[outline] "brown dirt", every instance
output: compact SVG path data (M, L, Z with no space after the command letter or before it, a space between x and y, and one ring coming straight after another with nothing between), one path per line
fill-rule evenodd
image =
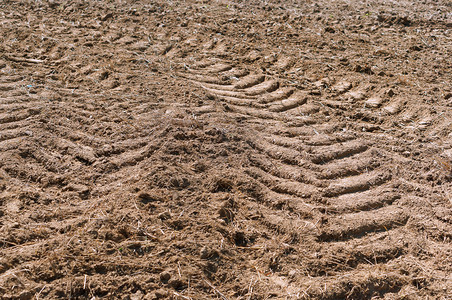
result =
M220 1L162 1L0 1L0 299L300 299L452 299L452 37L451 2L446 0L406 1Z

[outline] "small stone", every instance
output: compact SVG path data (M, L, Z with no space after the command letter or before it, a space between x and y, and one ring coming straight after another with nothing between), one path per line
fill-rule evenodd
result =
M170 280L171 276L171 274L169 272L165 271L161 273L160 276L160 280L163 282L168 282Z

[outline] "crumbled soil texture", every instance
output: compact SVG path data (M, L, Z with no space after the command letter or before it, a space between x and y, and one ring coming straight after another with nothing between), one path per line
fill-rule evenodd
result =
M225 1L221 0L151 1L61 1L3 0L0 5L0 299L444 299L452 298L452 6L448 0L404 1L300 1Z

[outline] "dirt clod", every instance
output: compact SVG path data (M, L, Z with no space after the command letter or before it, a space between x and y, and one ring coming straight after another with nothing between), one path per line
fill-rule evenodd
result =
M166 283L167 282L170 280L171 276L171 274L167 271L163 271L165 272L160 273L160 279L161 281Z

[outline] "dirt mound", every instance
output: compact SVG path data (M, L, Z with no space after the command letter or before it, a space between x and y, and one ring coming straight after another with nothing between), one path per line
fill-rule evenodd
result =
M368 298L447 299L451 297L452 177L452 114L450 16L447 1L402 2L254 1L239 2L193 1L154 1L4 1L0 6L0 299L111 299L357 299Z

